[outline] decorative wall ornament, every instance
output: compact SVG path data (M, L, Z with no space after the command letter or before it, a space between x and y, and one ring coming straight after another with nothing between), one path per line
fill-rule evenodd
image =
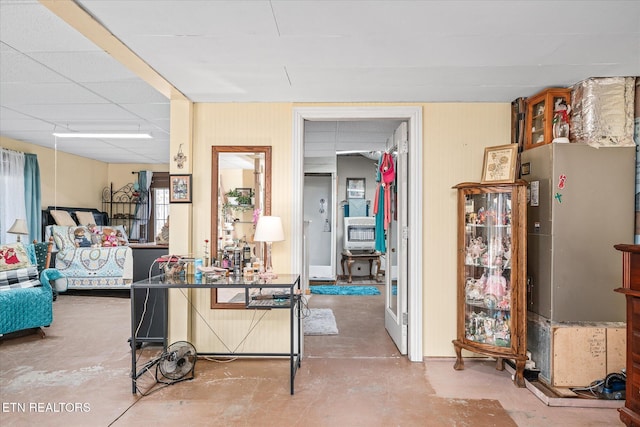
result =
M183 153L182 148L182 144L180 144L178 152L174 157L174 161L177 163L177 167L181 169L184 167L184 164L187 159L187 156Z

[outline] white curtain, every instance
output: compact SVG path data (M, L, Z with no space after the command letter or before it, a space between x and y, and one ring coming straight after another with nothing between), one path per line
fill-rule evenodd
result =
M25 197L24 193L25 183L24 173L25 165L25 158L24 153L14 151L2 148L0 151L0 243L8 243L17 241L17 235L7 233L7 231L13 224L16 219L26 219Z

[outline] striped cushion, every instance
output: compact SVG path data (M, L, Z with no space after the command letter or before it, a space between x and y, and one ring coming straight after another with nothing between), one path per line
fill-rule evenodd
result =
M41 286L37 266L32 265L28 267L6 271L0 271L0 292L18 288L27 288Z

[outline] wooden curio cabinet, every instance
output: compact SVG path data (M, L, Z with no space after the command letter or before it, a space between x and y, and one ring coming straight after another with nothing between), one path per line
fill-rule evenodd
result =
M553 120L555 105L560 100L564 100L568 106L570 102L571 89L559 88L551 88L542 91L526 100L526 116L525 139L525 150L529 149L542 145L551 143L553 139Z
M515 184L498 184L461 183L454 187L458 192L458 263L457 286L457 339L453 341L457 357L454 369L463 370L462 349L497 358L497 369L504 370L505 359L513 359L517 369L513 380L517 386L524 387L524 370L526 358L526 182L518 180Z

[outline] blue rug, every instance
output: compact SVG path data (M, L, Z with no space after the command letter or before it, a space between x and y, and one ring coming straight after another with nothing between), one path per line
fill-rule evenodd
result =
M376 287L372 286L349 286L327 285L322 285L318 286L314 285L310 285L311 294L338 295L379 295L380 291Z

